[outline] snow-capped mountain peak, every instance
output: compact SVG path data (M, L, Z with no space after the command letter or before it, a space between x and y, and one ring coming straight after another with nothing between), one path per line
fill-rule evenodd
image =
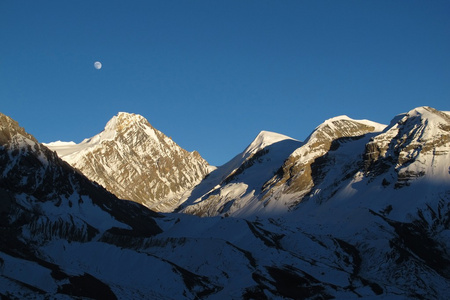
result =
M441 112L429 107L418 107L406 113L396 116L384 132L373 139L372 143L377 143L380 154L384 156L388 151L398 154L404 150L407 151L419 147L417 154L420 152L427 152L433 149L436 153L437 148L447 143L450 138L450 117L447 113Z
M109 121L102 132L76 145L64 143L54 144L46 144L49 148L57 152L59 156L81 171L90 179L99 183L120 198L136 201L157 210L164 211L171 210L177 205L179 196L200 181L210 170L208 163L196 152L189 152L183 149L168 137L156 129L142 116L135 114L120 112Z
M403 117L395 124L390 124L394 127L400 125L404 125L408 124L407 129L413 129L411 127L418 126L420 123L421 127L426 125L426 133L430 134L427 136L422 136L422 138L431 138L436 135L437 132L442 130L447 131L448 129L447 127L450 123L450 117L447 113L439 111L433 108L429 107L423 106L414 109L405 114L399 116Z
M324 121L321 125L319 125L316 129L325 127L327 126L332 128L336 130L343 129L338 126L340 122L344 121L355 122L366 125L367 126L372 126L374 127L374 131L378 132L383 130L386 126L386 125L365 119L355 119L351 118L346 115L342 115L334 117L333 117Z
M450 116L447 114L429 107L418 107L406 113L396 116L386 130L372 139L366 146L365 157L366 173L372 176L378 176L381 174L391 174L387 177L386 182L395 182L395 187L401 187L407 185L413 180L426 177L437 181L448 180L449 174L449 168L444 162L450 160Z
M337 138L342 137L349 136L356 136L367 133L367 131L372 131L379 132L385 129L386 125L367 120L356 120L349 117L345 115L334 117L326 120L315 129L310 136L306 139L305 143L310 143L319 140L326 141L324 140L330 141Z
M273 132L267 131L261 131L250 145L244 150L243 154L246 156L254 154L263 149L275 143L277 143L284 140L294 140L295 142L295 139L285 135Z
M150 123L142 116L138 114L124 112L120 112L110 120L106 125L104 131L107 132L118 132L125 131L131 128L135 128L136 125L145 126L151 127Z
M150 124L143 116L136 114L123 112L119 112L116 116L112 117L107 123L103 131L93 137L84 140L82 144L96 145L103 141L112 140L116 139L120 134L124 134L128 131L144 130L146 133L156 141L158 138L154 131L155 130Z

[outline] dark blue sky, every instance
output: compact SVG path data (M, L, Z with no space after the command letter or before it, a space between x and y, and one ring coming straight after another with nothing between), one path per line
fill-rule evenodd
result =
M138 113L147 118L151 124L189 151L196 150L213 165L223 164L245 148L261 130L275 131L302 140L325 119L344 114L356 119L368 119L387 124L395 115L425 104L441 110L450 110L450 1L168 1L36 1L2 0L0 6L0 111L14 118L41 142L61 140L78 142L101 131L108 120L119 111ZM97 60L103 64L102 70L96 70L92 64Z

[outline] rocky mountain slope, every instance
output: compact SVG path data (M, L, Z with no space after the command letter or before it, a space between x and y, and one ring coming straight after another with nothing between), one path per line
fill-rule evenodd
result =
M184 192L199 183L211 168L205 160L196 152L188 152L180 147L168 137L151 126L147 120L139 115L124 113L120 113L108 122L104 130L99 134L78 144L58 142L45 145L57 152L59 156L81 172L91 180L97 182L119 198L135 201L157 211L172 211L178 204L178 200Z
M398 116L385 128L373 123L340 117L326 121L303 143L275 133L262 132L244 152L212 173L190 193L185 208L203 203L200 212L216 216L203 218L181 213L157 214L136 203L119 200L98 185L93 184L28 134L9 118L0 115L0 240L0 295L5 298L64 299L132 299L353 299L445 299L450 292L450 181L450 124L448 114L428 107L421 107ZM303 169L310 171L305 184L296 176Z
M182 212L204 216L224 215L243 216L258 214L274 214L286 212L289 208L294 206L314 187L316 178L313 178L314 167L321 158L333 147L332 143L340 139L358 139L371 132L381 132L386 126L366 120L353 120L346 116L339 116L326 121L315 129L313 133L303 143L275 133L261 132L246 150L227 164L216 170L195 189L177 210Z
M318 202L324 202L340 195L346 196L381 186L385 189L392 186L396 190L408 185L416 179L446 182L448 173L449 131L449 114L427 107L419 107L396 117L389 126L365 120L353 120L345 116L336 117L328 120L316 128L303 144L281 135L271 143L263 143L264 137L277 136L272 133L262 132L245 151L227 164L214 171L188 195L176 211L205 216L250 216L254 214L272 216L295 209L300 202L309 199L313 199ZM357 189L355 183L368 181L364 185L360 183Z

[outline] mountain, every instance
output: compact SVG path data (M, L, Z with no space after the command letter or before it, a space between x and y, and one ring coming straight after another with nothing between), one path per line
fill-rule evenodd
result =
M342 161L342 165L337 165L335 160L330 163L334 172L332 176L339 178L348 176L359 167L353 160L358 159L361 144L372 136L380 132L387 126L367 120L354 120L346 116L340 116L325 121L315 129L302 146L295 150L283 164L271 180L265 183L264 189L271 192L266 201L275 201L278 206L280 201L286 206L290 208L294 207L308 195L311 195L312 190L317 186L326 172L321 170L329 153L333 153L338 149L341 144L348 144L346 152L341 153L346 156Z
M272 177L266 181L267 176L259 176L258 170L265 169L262 165L271 162L274 144L262 148L254 162L241 165L216 180L217 185L209 190L210 184L202 190L202 185L209 183L208 178L199 185L180 211L205 216L229 216L248 219L257 218L250 226L256 236L282 253L284 258L283 279L301 285L302 279L308 278L309 292L321 286L323 294L314 294L320 298L348 298L345 292L351 290L359 297L440 299L450 292L450 177L450 114L427 107L418 107L393 119L388 127L371 122L351 120L347 117L337 117L323 122L307 139L291 152ZM271 273L269 281L274 285L280 284ZM256 182L251 188L248 182ZM288 147L283 147L289 154Z
M176 216L158 214L137 203L119 199L99 185L89 180L20 127L17 122L0 113L0 298L5 299L192 299L204 298L220 292L227 283L227 276L239 275L239 262L246 262L246 252L220 238L190 238L186 236L179 236L189 223L189 231L199 227L213 227L214 221L206 224L200 220L183 218L183 222ZM229 266L222 266L223 274L207 264L220 261L220 256L226 253L231 260L238 259ZM231 280L238 293L248 284L240 282L240 275ZM221 249L221 252L210 253L210 249ZM240 226L248 227L244 221ZM204 261L199 260L201 256L206 257ZM246 270L245 277L250 276Z
M228 163L214 171L198 186L194 190L185 202L179 206L178 211L203 216L226 215L241 216L284 213L300 199L302 195L306 195L314 185L311 166L315 161L326 154L332 146L333 141L346 138L357 139L368 133L384 130L385 126L377 123L365 120L354 120L346 116L340 116L328 120L316 128L312 134L303 143L282 135L263 131L256 138L243 152ZM296 195L288 197L283 195Z
M180 147L168 137L151 126L145 118L139 115L122 112L112 118L106 125L103 131L90 139L86 139L79 144L59 142L51 143L45 146L57 152L59 156L81 172L91 180L97 182L119 198L135 201L157 211L172 211L178 204L178 200L184 192L199 183L208 172L211 167L196 151L188 152Z
M252 211L249 213L256 213L260 209L259 200L263 184L273 176L277 170L294 150L298 148L302 143L287 136L267 131L262 131L248 147L241 153L236 156L229 162L210 173L206 178L181 200L182 204L177 209L177 211L202 216L229 215L237 212L242 208Z
M396 116L385 130L379 133L373 133L350 139L338 139L333 142L329 152L315 160L311 165L311 172L312 184L305 190L294 190L294 194L289 194L293 188L288 184L280 187L283 196L295 195L300 196L295 204L306 200L319 203L328 202L335 202L335 199L346 199L346 201L379 197L375 202L388 204L395 199L403 199L408 194L414 194L413 200L422 202L420 195L427 197L434 193L432 187L442 187L446 191L450 179L449 170L450 147L449 143L450 131L450 119L448 114L429 107L420 107L403 114ZM273 181L275 186L286 178L288 164L284 165L283 171ZM301 157L299 157L295 165L301 163Z
M366 120L354 120L346 116L340 116L327 120L316 128L306 140L301 143L290 138L272 133L262 132L247 149L228 163L214 171L188 194L176 211L203 216L228 216L243 217L255 215L275 216L297 208L300 203L306 200L313 199L318 202L326 202L335 197L349 197L367 190L371 193L375 189L381 186L384 192L389 193L387 188L391 186L396 190L408 185L416 179L420 182L446 182L449 171L447 154L449 150L449 115L429 107L420 107L395 117L389 126ZM358 188L353 187L358 183Z
M133 202L120 200L76 171L66 163L59 159L57 155L41 144L10 118L0 113L0 246L0 292L2 296L16 298L29 297L34 294L43 295L56 293L84 296L92 296L102 292L106 297L113 294L108 286L90 274L61 268L53 263L46 254L40 253L39 248L55 240L79 243L106 241L116 243L129 238L148 238L162 231L154 220L158 215ZM95 284L99 290L88 289L84 284ZM5 289L10 292L3 295Z
M304 143L276 133L263 132L241 153L228 163L212 172L186 195L184 210L194 206L203 217L180 213L155 213L135 202L118 199L99 185L91 182L35 139L8 117L0 115L0 297L7 299L321 299L446 299L450 291L450 114L427 107L420 107L395 117L388 127L364 120L352 120L343 116L324 121Z

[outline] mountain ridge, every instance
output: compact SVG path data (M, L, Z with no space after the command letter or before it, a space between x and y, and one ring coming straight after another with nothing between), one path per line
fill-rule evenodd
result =
M187 213L210 216L219 214L224 215L243 216L257 212L263 214L274 212L285 212L296 203L291 199L280 206L270 199L274 194L285 193L276 186L283 186L289 194L304 189L303 196L309 192L308 188L313 186L309 177L311 172L310 166L316 158L323 156L330 148L333 140L345 136L352 137L365 134L374 131L381 131L387 126L367 120L355 120L345 116L338 116L325 121L312 132L304 142L297 141L283 135L278 135L278 143L264 145L263 139L258 135L252 143L242 153L238 155L227 164L218 168L217 172L225 173L220 180L216 179L214 185L208 179L201 183L216 188L212 189L204 188L205 194L199 196L198 191L203 189L197 186L194 197L189 198L176 210ZM251 174L241 181L237 178L246 172ZM236 165L232 168L228 167L232 163ZM267 173L263 176L259 176L263 172Z
M390 125L380 132L368 123L334 117L332 126L319 126L310 139L301 142L288 138L270 139L271 134L262 133L225 168L218 167L190 191L184 209L194 208L190 213L211 217L200 217L179 213L157 214L136 203L119 199L88 179L9 120L0 116L0 132L9 137L6 143L0 145L0 295L5 298L122 299L138 298L145 299L220 299L232 297L238 299L343 299L356 298L385 299L444 299L450 292L450 186L450 123L445 113L424 106L394 117Z

